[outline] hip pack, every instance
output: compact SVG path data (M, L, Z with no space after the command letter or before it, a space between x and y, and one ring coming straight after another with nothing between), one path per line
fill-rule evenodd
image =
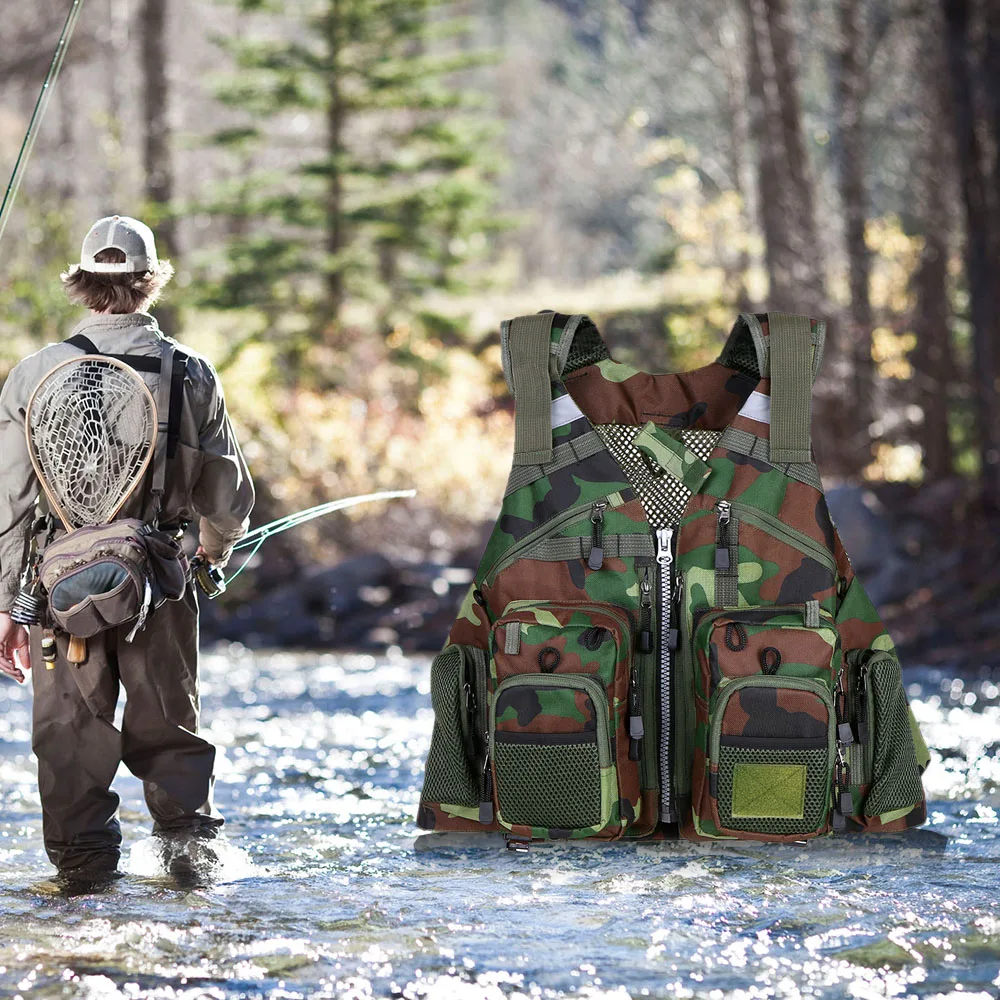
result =
M129 639L143 626L149 613L166 601L181 599L186 586L187 560L178 542L170 535L137 519L123 519L103 525L78 528L46 546L40 566L40 580L48 598L49 615L56 626L72 636L88 638L108 629L134 622Z
M853 569L827 507L810 440L811 388L822 357L824 324L788 314L740 315L716 362L683 374L653 374L614 360L595 326L585 317L543 313L502 324L503 371L515 401L515 453L501 511L447 642L430 667L434 725L417 822L424 829L505 832L509 839L659 837L786 841L836 833L899 831L922 823L927 813L921 775L930 758L906 700L894 645Z

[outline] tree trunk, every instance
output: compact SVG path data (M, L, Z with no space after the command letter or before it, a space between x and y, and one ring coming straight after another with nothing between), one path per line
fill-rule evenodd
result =
M835 78L835 97L837 110L838 166L838 183L844 221L845 248L848 262L850 299L849 318L844 345L852 360L853 388L851 403L859 436L864 440L873 417L875 378L871 351L873 319L870 297L870 258L865 238L868 204L865 177L864 103L867 95L867 73L863 61L864 42L863 13L861 0L841 0L839 7L839 34Z
M746 224L748 213L746 154L749 147L749 111L747 99L747 82L744 65L741 60L742 39L730 11L730 4L723 4L716 12L718 37L726 83L726 123L728 162L733 188L739 197L741 206L741 217ZM739 255L735 270L727 275L727 286L740 312L753 309L745 279L750 267L750 254L744 242Z
M817 235L812 181L803 134L801 106L798 93L794 37L788 23L786 0L743 0L747 23L751 117L758 151L758 184L761 220L766 242L766 259L770 282L770 306L791 311L821 313L824 300L822 254Z
M981 465L980 494L983 510L989 512L1000 512L1000 403L998 399L998 344L1000 340L995 283L996 249L991 224L992 208L979 133L973 67L970 63L970 35L972 12L971 0L942 0L956 142L966 223L966 264L972 320L976 403L976 422Z
M144 0L140 13L141 55L144 81L144 115L145 129L143 153L146 198L156 215L152 220L156 234L158 253L162 258L177 253L176 222L173 213L174 183L172 148L172 132L169 111L170 90L167 69L167 17L171 6L169 0ZM177 321L176 310L169 306L160 306L157 311L161 327L169 334L176 333Z
M933 7L927 13L918 56L917 79L923 107L927 110L920 160L916 164L920 226L925 241L920 263L911 280L916 299L913 327L918 342L910 357L915 373L916 400L923 413L920 435L925 482L950 477L954 471L954 457L949 431L951 389L956 377L956 366L949 327L950 309L948 298L948 246L951 223L948 184L954 153L946 139L948 124L944 87L945 71L939 20Z
M340 62L342 43L342 23L341 0L330 0L327 27L329 71L327 77L328 98L327 115L327 135L329 166L326 212L326 250L329 257L327 283L329 318L334 325L339 319L344 299L344 279L341 262L337 259L343 251L345 242L343 208L342 161L343 153L343 132L345 121L345 107L340 76Z

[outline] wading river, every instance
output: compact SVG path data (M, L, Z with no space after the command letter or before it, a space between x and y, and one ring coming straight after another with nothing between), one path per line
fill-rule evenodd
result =
M490 837L420 836L413 821L432 724L427 658L355 655L257 656L238 650L205 660L203 714L208 738L222 747L216 801L228 819L223 871L213 886L185 891L159 871L138 780L119 775L128 876L105 893L68 898L55 893L41 842L41 820L29 743L30 692L0 682L0 997L166 998L431 997L451 998L550 997L1000 997L1000 688L995 678L958 680L921 668L905 674L914 709L935 755L925 779L931 801L929 825L901 838L814 841L806 845L552 844L513 854Z

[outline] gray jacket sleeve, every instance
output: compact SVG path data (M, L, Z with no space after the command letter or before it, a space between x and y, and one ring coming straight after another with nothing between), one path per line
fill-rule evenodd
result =
M222 385L213 367L206 364L206 385L208 390L199 431L199 447L204 456L198 480L192 491L192 501L195 512L200 517L199 540L209 559L222 566L227 562L234 544L247 533L250 513L255 501L254 486L227 412Z
M28 537L33 518L34 506L40 488L30 461L25 437L24 412L20 389L21 380L15 367L8 377L0 394L0 611L9 611L19 591L20 577Z

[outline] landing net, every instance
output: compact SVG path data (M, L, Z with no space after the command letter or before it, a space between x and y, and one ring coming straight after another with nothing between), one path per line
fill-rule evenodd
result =
M130 368L114 360L89 356L60 364L44 378L29 403L26 426L29 450L35 470L56 513L70 530L77 527L106 523L112 520L141 481L152 456L157 432L156 406L143 380Z

